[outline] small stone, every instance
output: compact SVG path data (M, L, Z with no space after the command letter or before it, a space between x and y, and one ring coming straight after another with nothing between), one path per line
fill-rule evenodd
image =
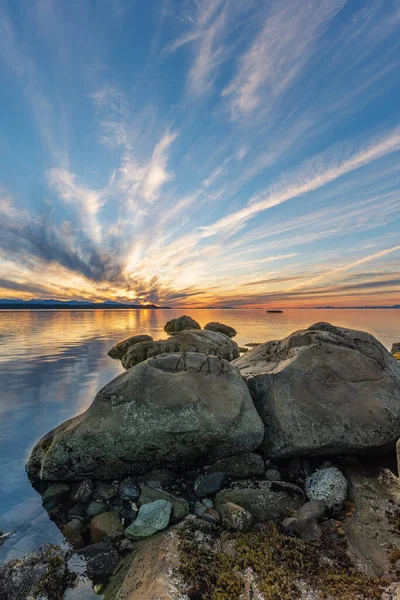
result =
M119 546L119 553L121 554L132 551L134 548L134 543L129 540L126 538L122 539Z
M140 507L138 515L135 521L126 529L124 533L127 538L131 540L140 540L151 536L157 532L163 530L168 526L172 509L172 504L166 500L159 499L147 504L144 504Z
M64 503L68 498L70 489L68 484L62 483L56 483L49 486L44 493L42 497L43 505L47 511L48 510Z
M224 486L228 479L226 473L220 472L212 472L214 473L206 474L202 475L197 478L194 483L194 491L196 495L200 498L219 492Z
M232 327L218 322L210 322L205 325L203 328L207 330L219 332L224 334L231 338L235 337L237 335L237 331Z
M186 500L177 496L170 494L170 493L150 485L144 485L139 498L139 503L143 505L160 499L169 501L172 505L171 522L178 522L184 519L189 513L189 506Z
M222 519L222 524L225 529L236 531L247 531L251 528L253 519L251 514L246 510L242 507L231 502L227 502L220 507L220 511Z
M207 508L202 502L198 501L197 500L194 506L194 513L197 517L202 518L202 516L205 512L207 509Z
M220 514L214 509L206 509L206 510L201 516L201 518L205 521L216 525L220 524L221 520Z
M89 517L94 517L108 511L108 507L106 503L98 501L92 501L88 507L86 512Z
M314 519L317 521L321 519L325 515L327 508L325 502L321 500L310 500L304 504L300 507L297 514L298 518L305 519Z
M320 538L322 534L321 530L318 525L317 521L314 519L301 519L293 517L284 520L282 524L288 532L290 534L300 538L306 541L314 541Z
M96 516L92 520L90 524L90 533L92 542L97 543L104 540L115 540L123 536L123 526L119 518L119 513L116 511L109 511Z
M265 475L266 479L269 481L281 481L282 479L280 472L276 469L267 469Z
M202 500L202 504L208 508L213 508L213 501L211 499L207 498L203 498Z
M234 456L219 460L211 466L207 471L211 473L216 472L222 472L234 479L255 477L262 476L265 471L264 461L260 455L253 453L247 453L238 456Z
M93 493L93 499L96 500L105 502L105 501L109 500L114 497L117 493L118 485L116 482L108 483L101 482L97 484Z
M69 509L67 514L70 519L75 518L82 519L84 522L84 518L86 513L86 507L82 504L77 504L75 505Z
M134 501L138 499L140 495L140 490L136 482L133 478L129 477L120 482L118 489L118 496L123 500L132 500Z
M71 501L78 503L87 504L90 502L94 488L92 480L86 479L79 483L72 486L71 495Z
M64 536L74 547L78 548L84 545L83 539L81 535L82 529L84 528L84 524L80 520L76 519L72 519L66 524L62 526L62 532Z
M331 467L329 468L321 469L314 472L311 476L306 479L305 488L307 497L311 500L323 500L329 509L330 508L343 504L347 496L347 481L341 471L335 467Z

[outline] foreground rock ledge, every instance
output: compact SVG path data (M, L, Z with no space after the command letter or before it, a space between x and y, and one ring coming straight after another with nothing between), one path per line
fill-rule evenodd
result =
M88 478L107 480L120 479L126 475L141 473L164 467L180 469L207 464L228 456L251 451L259 446L263 438L264 428L252 402L248 389L237 369L228 362L213 356L190 352L168 354L149 359L114 379L99 392L86 412L60 425L41 439L32 452L27 468L30 478L48 481L77 480Z
M305 330L296 332L281 341L272 341L256 347L234 362L246 380L255 405L265 425L265 435L262 449L264 456L278 458L359 452L377 449L394 442L400 437L400 365L377 339L365 332L336 327L326 323L317 323Z

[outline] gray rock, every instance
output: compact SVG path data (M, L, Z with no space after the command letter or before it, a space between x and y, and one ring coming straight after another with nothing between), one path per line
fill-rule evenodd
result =
M95 583L106 582L118 565L119 561L119 555L117 551L110 542L102 542L92 544L80 550L73 555L69 561L73 563L77 557L84 560L84 571L90 579Z
M83 504L76 504L69 509L67 514L69 518L75 518L84 519L86 512L86 506Z
M118 496L123 500L132 500L134 501L138 499L140 495L140 489L136 482L133 478L129 477L120 482L118 489Z
M222 333L227 336L231 338L235 337L237 333L237 332L234 328L224 324L217 322L210 322L205 325L204 328L206 330L214 331Z
M139 343L144 342L152 341L154 339L151 336L143 334L145 335L136 335L124 340L120 342L109 350L107 354L112 358L121 360L131 346Z
M246 453L240 455L232 456L218 461L211 466L208 470L210 472L223 472L227 474L227 476L234 479L254 477L262 476L264 474L265 470L264 462L260 455L252 453Z
M182 469L200 466L236 453L249 452L260 444L265 430L255 409L246 385L235 367L226 361L196 353L159 356L140 364L119 376L102 389L86 412L64 423L45 436L34 448L27 467L30 478L49 480L81 480L83 474L91 474L92 478L120 478L158 468ZM108 499L109 495L100 494L98 485L93 494L93 499ZM207 332L227 339L222 334ZM172 361L176 366L171 370Z
M400 583L398 582L394 582L396 583L393 583L384 590L381 600L400 600Z
M202 516L206 511L208 507L201 502L200 501L196 501L194 507L194 513L197 517L202 518Z
M86 479L79 483L72 486L71 493L71 501L78 503L87 504L90 502L94 488L92 480Z
M187 353L201 353L209 356L213 356L230 361L238 357L240 353L236 342L221 333L205 330L186 330L166 340L161 340L150 342L144 342L131 347L122 359L122 365L126 370L144 361L149 358L164 354ZM174 371L179 368L177 360L172 357L169 360L168 370ZM167 368L167 361L164 366Z
M261 481L257 482L246 482L245 486L241 487L236 486L222 491L217 494L215 500L215 507L219 511L222 505L228 502L239 505L244 508L258 521L265 521L270 520L275 521L280 520L286 517L293 511L297 510L304 502L304 495L301 489L292 484L283 482L276 482Z
M207 498L203 498L202 501L203 504L208 508L212 508L214 507L213 502L211 499Z
M316 520L308 518L303 519L292 517L284 520L282 524L288 532L292 535L300 538L306 541L314 541L320 539L322 535L322 532Z
M99 482L96 486L93 493L93 500L105 502L116 496L118 488L118 482L109 483Z
M119 553L122 554L127 552L131 552L134 548L134 543L129 540L126 538L122 539L119 546Z
M70 521L63 525L62 524L61 530L65 538L76 548L82 547L84 544L83 539L81 533L84 527L84 522L79 518L72 518Z
M186 500L163 490L148 485L142 487L139 499L139 504L147 504L159 499L167 500L172 504L171 522L174 523L184 519L189 513L189 506Z
M305 490L307 497L311 500L322 500L326 505L329 508L342 505L346 499L347 495L347 489L348 485L346 479L339 469L335 467L331 467L329 468L319 469L306 479L305 486Z
M49 545L45 545L38 550L27 555L21 559L11 560L0 567L0 598L6 600L26 600L30 597L34 600L40 600L48 598L50 600L61 600L65 590L75 577L70 574L66 565L65 555L59 547Z
M253 519L252 515L246 510L242 507L231 502L227 502L227 503L220 505L220 512L222 519L222 526L226 529L236 531L247 531L251 528Z
M201 519L207 522L215 525L219 525L221 522L221 518L219 512L212 508L208 508L201 514Z
M226 474L221 472L212 472L214 473L206 474L202 475L197 478L194 483L194 491L198 498L202 498L215 493L221 490L224 486L228 479Z
M108 511L108 507L106 503L105 502L97 501L92 501L89 505L86 512L88 516L92 518L93 517Z
M109 511L94 517L90 524L90 535L93 543L97 543L106 540L117 540L123 536L123 527L119 517L119 513L116 511Z
M246 379L255 405L265 425L265 436L261 448L265 457L278 458L363 452L376 449L386 444L393 443L400 437L400 365L374 337L367 333L333 326L327 323L318 323L305 330L296 332L280 342L268 342L252 350L234 362Z
M164 327L164 331L169 334L175 334L188 329L196 329L200 330L201 328L200 324L190 317L185 315L174 319L169 320Z
M172 504L166 500L160 499L141 506L137 518L124 532L125 537L131 540L140 540L151 536L157 532L163 530L168 526L172 509Z
M69 485L65 483L56 483L51 485L47 488L43 494L42 498L44 509L48 510L64 503L68 499L70 490Z
M267 469L265 475L266 479L269 481L281 481L282 479L280 472L276 469Z
M299 509L297 513L298 518L303 519L313 519L318 521L326 514L327 508L326 503L322 500L310 500L302 505Z

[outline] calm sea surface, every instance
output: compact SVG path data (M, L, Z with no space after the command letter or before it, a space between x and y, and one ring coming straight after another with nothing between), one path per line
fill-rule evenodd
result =
M61 535L42 508L40 498L30 485L25 475L24 466L31 449L40 437L61 422L85 410L101 387L123 370L119 362L108 358L107 351L114 343L137 333L147 333L158 339L167 337L162 329L166 321L182 314L182 310L127 310L25 311L0 311L0 531L16 531L0 548L0 562L20 556L46 542L61 543ZM268 314L263 310L187 310L185 311L203 325L210 321L219 321L233 326L238 332L236 339L239 345L282 338L292 332L320 321L371 332L389 349L394 341L400 341L400 310L287 310L282 314Z

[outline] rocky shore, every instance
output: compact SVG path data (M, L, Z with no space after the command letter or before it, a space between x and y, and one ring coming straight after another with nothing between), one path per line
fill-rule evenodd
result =
M319 322L282 340L239 348L234 339L236 331L226 324L210 323L203 328L190 317L184 316L166 323L167 340L155 340L145 334L128 338L111 349L108 355L121 362L126 371L101 389L86 412L56 427L37 443L27 464L27 474L42 498L43 505L68 542L67 550L50 545L0 568L0 599L59 600L85 576L106 600L400 600L400 488L396 465L396 443L400 436L400 380L399 345L394 344L392 355L370 334Z

